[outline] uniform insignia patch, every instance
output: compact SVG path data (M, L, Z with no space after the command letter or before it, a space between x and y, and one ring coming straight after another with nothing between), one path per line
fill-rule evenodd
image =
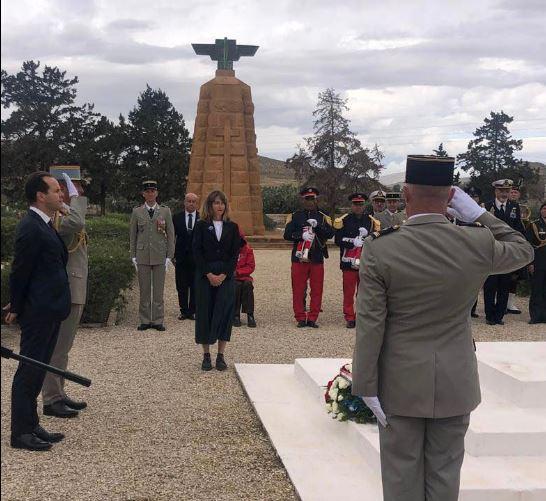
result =
M378 231L371 233L372 239L380 238L379 237L395 232L401 227L398 225L394 225L394 226L387 228L377 232Z

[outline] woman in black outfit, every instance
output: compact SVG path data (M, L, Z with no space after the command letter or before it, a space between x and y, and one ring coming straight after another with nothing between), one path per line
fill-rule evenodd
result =
M224 359L224 351L227 343L230 339L235 301L235 291L234 276L240 245L239 230L237 224L229 220L229 208L227 198L222 191L213 191L206 197L201 214L201 219L195 224L193 238L193 252L196 265L195 292L196 306L195 338L197 344L202 344L204 355L201 370L212 370L210 346L218 341L218 352L215 365L218 370L225 370L227 365Z

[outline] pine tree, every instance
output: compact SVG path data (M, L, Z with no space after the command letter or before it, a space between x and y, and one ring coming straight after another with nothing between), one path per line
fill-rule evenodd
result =
M441 157L447 157L449 156L446 150L444 149L443 144L441 142L437 149L433 150L434 155Z
M347 100L342 98L332 88L319 93L317 106L313 113L314 119L314 136L305 139L305 147L300 146L297 153L286 161L287 167L294 169L295 175L301 184L315 185L321 193L321 205L334 217L337 207L345 205L348 194L358 190L369 190L381 170L383 155L376 144L371 151L363 147L349 127L350 122L343 114L348 111Z
M506 178L511 179L517 184L522 184L524 189L526 184L531 184L537 181L537 173L529 167L529 163L515 157L515 153L523 148L523 141L513 139L509 131L508 126L514 119L502 111L498 113L491 112L490 117L484 119L484 124L476 129L465 153L458 155L457 160L458 166L471 174L470 184L481 189L485 197L492 197L494 191L491 185L493 181Z

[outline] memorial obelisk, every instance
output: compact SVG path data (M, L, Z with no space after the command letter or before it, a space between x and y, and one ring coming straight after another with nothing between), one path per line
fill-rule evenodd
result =
M237 45L236 40L224 39L216 39L215 44L192 44L197 55L209 55L218 65L215 77L201 86L191 152L187 191L195 193L203 200L212 190L219 189L227 195L231 208L231 219L237 223L247 235L264 235L263 208L253 112L255 107L252 102L250 86L236 78L233 68L233 61L238 61L241 56L253 56L257 50L258 46Z

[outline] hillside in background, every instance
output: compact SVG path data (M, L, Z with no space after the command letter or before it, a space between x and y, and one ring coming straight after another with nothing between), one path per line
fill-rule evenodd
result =
M285 162L283 161L262 156L258 156L260 167L260 182L261 186L277 186L287 184L297 185L297 182L294 177L293 171L285 167Z

